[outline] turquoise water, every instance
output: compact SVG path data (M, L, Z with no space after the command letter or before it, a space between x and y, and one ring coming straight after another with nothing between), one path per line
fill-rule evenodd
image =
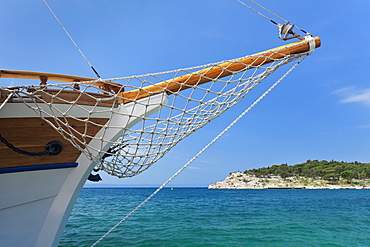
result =
M177 188L173 190L167 189L163 190L107 237L98 246L280 246L370 246L370 190L209 190L205 188ZM78 199L61 240L60 246L90 246L156 189L148 188L131 188L95 189L83 189Z

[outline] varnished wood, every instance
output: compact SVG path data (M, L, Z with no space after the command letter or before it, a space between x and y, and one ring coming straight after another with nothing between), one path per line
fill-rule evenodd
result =
M107 95L95 93L86 92L81 94L81 91L63 90L63 91L55 89L43 89L37 90L39 89L30 88L28 91L41 96L43 101L37 100L38 103L43 102L52 102L56 104L70 104L71 101L78 105L91 105L95 106L114 107L118 107L117 102L113 99L107 99L112 97L112 95ZM101 102L96 100L101 99ZM54 95L57 97L52 97Z
M262 52L247 57L247 58L235 61L226 62L214 67L206 68L195 72L168 80L142 88L122 93L124 99L124 103L126 103L153 95L153 93L165 92L168 94L172 94L188 88L195 85L200 85L208 82L214 79L222 78L230 75L235 72L241 71L250 66L258 66L270 63L278 59L280 59L290 54L297 54L307 52L310 50L309 45L306 41L300 41L291 44L282 46ZM321 42L319 37L315 37L314 40L317 48L321 46Z
M0 78L9 78L30 79L34 79L44 81L44 85L47 81L70 82L83 82L86 84L93 85L110 89L118 93L118 91L122 90L122 85L114 82L108 81L100 81L96 79L85 77L76 76L42 72L24 71L4 70L0 70Z
M12 78L31 79L35 79L39 80L42 76L47 78L47 80L65 82L71 82L88 81L92 81L96 80L96 79L85 77L76 76L59 74L51 73L38 72L28 71L24 71L4 70L0 70L0 77L3 78Z
M0 141L0 168L11 167L37 165L63 163L68 163L76 161L81 152L73 146L70 142L66 140L46 122L40 118L2 118L0 121L0 134L10 143L19 149L31 152L43 152L47 143L54 140L62 142L64 147L61 153L57 155L35 156L29 156L18 153L10 149ZM70 130L76 134L77 140L87 143L92 139L88 137L83 138L76 133L84 133L88 136L95 136L102 126L106 123L108 119L95 118L89 120L95 124L90 123L86 124L82 121L75 120L75 119L68 118L64 121L68 121L68 125L71 126ZM47 119L54 123L55 123L53 119ZM79 146L83 149L83 144Z
M65 104L70 104L70 102L74 102L75 104L82 105L86 105L108 107L114 107L114 108L118 106L118 100L112 99L112 95L101 94L97 93L86 92L81 94L80 91L67 90L47 89L41 89L29 88L27 92L32 92L33 94L38 95L38 98L33 98L38 103L43 103L48 102L46 103ZM1 94L0 103L5 101L7 97L10 93L4 90L0 90ZM13 96L8 102L22 103L22 99L21 101L20 98ZM25 97L25 94L20 97Z

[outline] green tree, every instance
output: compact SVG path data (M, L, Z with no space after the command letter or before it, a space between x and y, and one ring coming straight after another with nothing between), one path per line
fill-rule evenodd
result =
M340 177L351 180L355 178L363 179L370 178L370 163L362 163L355 161L350 163L341 161L341 162L336 161L332 160L331 161L321 160L308 160L304 163L291 166L287 165L289 164L273 165L270 167L265 167L257 169L253 169L245 171L244 173L249 174L253 174L261 177L263 176L278 175L282 177L299 176L309 178L317 178L319 177L333 181L335 180L339 180Z
M341 172L340 176L344 179L348 180L346 181L351 181L352 179L356 177L355 174L356 173L352 170L346 170L342 172Z
M291 176L291 174L287 173L289 172L284 171L280 173L280 177L283 178L285 178Z
M324 180L327 180L333 182L338 180L338 178L337 173L329 173L324 176L323 177Z

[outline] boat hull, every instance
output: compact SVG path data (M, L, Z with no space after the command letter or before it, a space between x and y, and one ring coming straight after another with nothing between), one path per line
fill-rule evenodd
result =
M130 128L142 120L146 116L150 115L162 108L167 102L167 97L163 94L142 99L138 103L120 104L108 120L103 113L95 130L86 125L82 126L72 125L73 119L63 119L76 131L80 128L88 128L84 131L91 131L91 136L84 140L88 145L89 151L87 156L83 146L79 146L82 150L75 149L77 153L71 150L74 156L61 156L63 151L57 155L48 157L55 163L45 163L40 155L26 164L22 161L23 156L11 150L5 145L0 146L4 155L15 155L3 159L0 169L0 246L35 246L44 247L57 246L78 195L95 165L91 157L99 156L99 150L106 150L111 146L111 142L102 142L103 139L115 142L126 128ZM36 120L34 111L28 111L18 103L8 103L0 112L0 124L7 126L4 135L7 140L28 151L39 151L46 141L53 140L60 140L68 147L64 150L67 154L71 140L59 137L53 132L60 133L48 124L42 125L43 119ZM41 142L39 146L35 148L25 145L22 141L23 136L34 134L34 144ZM23 128L11 128L22 123L24 124ZM21 109L22 111L11 111L11 107ZM36 128L32 129L31 121ZM12 120L18 124L11 124ZM74 160L66 164L67 160Z
M0 169L0 205L0 240L1 246L36 246L37 239L47 217L49 211L60 192L67 179L76 169L77 163L69 163L65 164L60 164L55 168L51 168L51 164L42 166L35 166L17 167L17 171L7 168Z

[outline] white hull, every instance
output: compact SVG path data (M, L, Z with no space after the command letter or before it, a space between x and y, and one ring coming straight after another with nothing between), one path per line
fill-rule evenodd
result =
M60 233L55 232L55 229L49 228L48 240L43 233L45 226L50 227L50 217L55 218L54 224L58 224L61 226L67 216L72 208L79 191L83 185L85 180L81 180L79 184L67 184L83 169L81 165L79 168L68 168L23 172L8 173L0 174L0 240L1 246L57 246L58 242L54 243L54 239L59 238L63 230L62 228ZM64 204L71 204L70 208ZM60 201L65 202L60 205ZM62 212L64 207L65 212ZM88 176L87 169L85 169ZM65 191L69 189L72 191Z
M63 169L56 169L36 171L9 173L0 174L0 238L1 246L36 246L36 242L40 232L48 215L48 211L52 207L53 203L60 192L63 185L74 168L65 168Z
M37 246L42 247L57 246L65 226L79 193L92 170L95 164L92 162L82 153L77 160L78 167L2 173L0 175L0 246ZM140 100L137 104L132 103L120 105L118 111L123 112L131 112L130 116L122 114L113 114L107 124L107 128L103 127L97 134L96 137L104 136L105 139L116 140L122 131L122 125L129 129L143 118L159 110L163 104L166 104L167 96L160 94ZM105 150L109 148L109 144L95 139L88 143L90 147L103 147ZM9 117L9 115L2 116L2 112L0 110L0 117ZM140 104L141 100L147 104ZM145 106L150 103L149 107Z

